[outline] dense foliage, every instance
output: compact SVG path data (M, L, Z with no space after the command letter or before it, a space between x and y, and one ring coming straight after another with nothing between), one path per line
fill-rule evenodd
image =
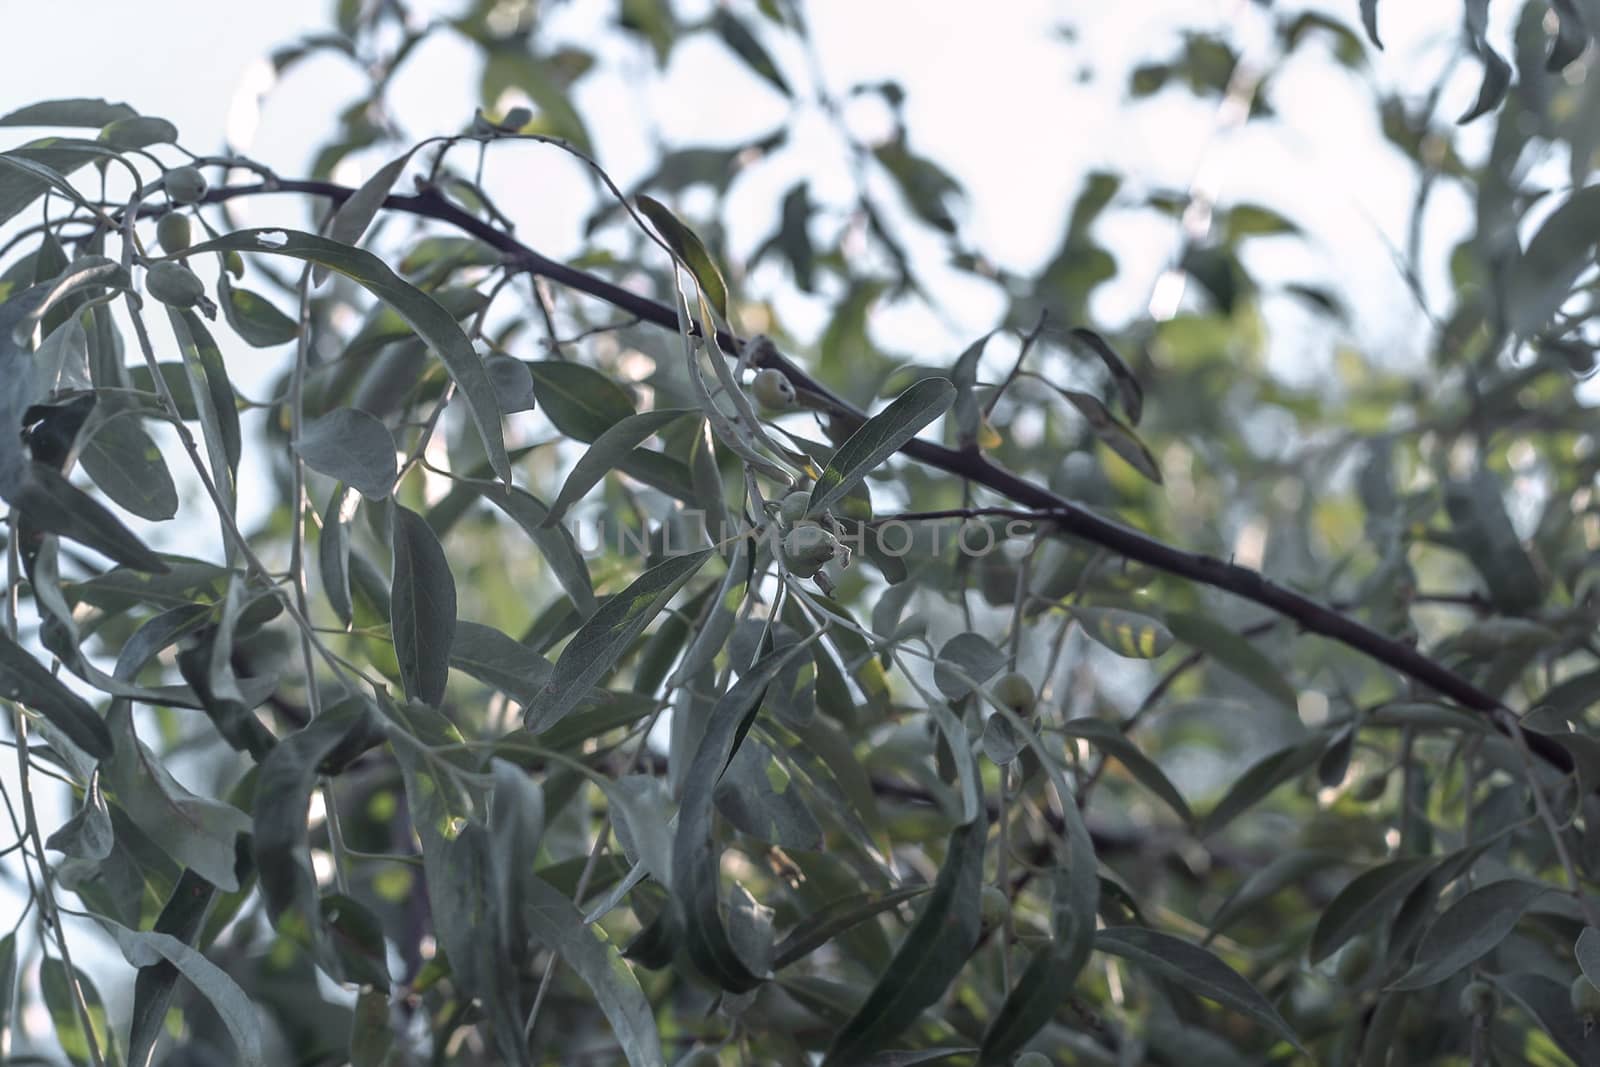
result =
M0 1051L19 1063L870 1064L1600 1063L1600 802L1597 444L1581 380L1593 368L1600 96L1586 79L1594 4L1515 0L1514 48L1496 49L1487 0L1465 0L1465 40L1424 100L1388 91L1369 74L1385 8L1361 3L1365 32L1320 11L1249 5L1271 45L1246 63L1226 29L1151 41L1114 95L1129 112L1180 96L1215 104L1218 124L1272 128L1275 86L1307 63L1344 70L1413 174L1415 222L1390 263L1344 264L1348 287L1401 276L1430 326L1425 361L1360 349L1336 272L1290 273L1319 250L1281 209L1102 170L1081 182L1054 254L1036 270L999 265L970 239L964 188L920 148L900 84L830 85L799 4L620 0L594 41L551 36L533 0L473 1L452 19L421 20L396 2L339 2L334 25L273 54L277 75L332 54L366 80L305 174L278 174L238 152L196 156L171 123L101 99L41 101L0 116L0 456L9 578L0 674L16 760L5 783L7 892L26 906L0 944ZM791 118L748 143L665 144L645 174L614 183L577 102L597 63L624 53L661 67L708 40L735 60L717 94L770 93ZM416 51L447 36L480 53L482 108L446 135L412 142L388 101ZM576 165L591 185L585 254L555 262L519 237L493 175ZM1097 324L1091 301L1126 280L1116 234L1153 221L1181 242L1146 314ZM983 337L954 336L940 305L964 287L1000 310ZM821 122L841 151L785 188L799 126ZM1440 192L1470 207L1460 242L1433 249L1422 220ZM881 313L920 314L939 343L907 352L882 340ZM1482 81L1465 115L1440 112L1459 59ZM292 201L300 224L242 227L239 208ZM865 102L886 119L870 138L849 117Z

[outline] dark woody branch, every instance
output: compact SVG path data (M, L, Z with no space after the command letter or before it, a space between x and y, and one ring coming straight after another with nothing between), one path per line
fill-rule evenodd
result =
M1061 532L1163 572L1224 591L1263 606L1296 623L1301 629L1338 641L1460 705L1489 716L1498 729L1509 734L1517 729L1517 715L1489 694L1408 643L1385 636L1353 618L1279 584L1251 568L1170 545L1078 505L994 463L978 450L957 450L915 438L900 450L908 457L981 486L1028 509L1015 515L1053 523ZM542 255L508 233L472 215L429 189L412 195L390 195L384 207L446 223L505 254L507 265L591 296L651 324L676 332L679 320L673 307ZM781 370L798 389L818 399L831 416L846 424L863 421L866 415L774 349L763 345L757 364ZM218 203L240 197L274 194L310 195L341 202L355 191L347 186L317 181L281 180L216 188L206 193L205 202ZM1530 748L1552 766L1570 772L1573 762L1565 749L1537 733L1526 734ZM724 353L738 354L743 341L723 330L715 338ZM1009 509L990 509L992 514L1009 514Z

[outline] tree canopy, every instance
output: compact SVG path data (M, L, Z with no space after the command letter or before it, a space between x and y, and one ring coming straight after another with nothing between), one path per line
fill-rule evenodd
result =
M8 509L0 682L14 766L0 781L13 835L0 860L19 917L0 940L0 1053L19 1063L862 1065L1600 1063L1600 668L1594 391L1600 97L1587 79L1600 5L1581 0L1464 0L1460 33L1423 51L1422 94L1373 72L1391 5L1239 4L1236 20L1152 32L1125 67L1097 67L1075 36L1093 12L1064 12L1056 50L1118 115L1204 115L1212 137L1293 138L1280 117L1309 70L1359 101L1413 196L1399 231L1372 224L1387 257L1350 263L1284 204L1231 196L1206 159L1185 186L1110 164L1084 174L1040 263L993 255L974 232L975 197L922 140L931 119L896 80L839 80L797 2L471 0L436 18L394 0L338 0L332 24L273 51L265 84L331 59L361 85L296 173L206 145L132 104L85 98L31 102L0 116L0 494ZM683 142L655 129L648 165L619 179L603 150L620 68L665 70L714 48L700 75L722 102L762 93L784 117L758 136ZM469 50L478 108L419 135L395 101L420 54L444 40ZM580 175L582 252L555 257L521 226L549 174ZM1423 335L1413 354L1391 352L1354 310L1374 287L1400 294ZM599 33L561 31L572 7L603 14ZM973 334L951 300L993 310Z

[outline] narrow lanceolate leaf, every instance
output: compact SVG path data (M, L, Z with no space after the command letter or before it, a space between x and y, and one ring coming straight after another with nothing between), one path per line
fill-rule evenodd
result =
M140 968L135 979L132 1017L129 1030L129 1064L143 1064L150 1062L155 1045L166 1031L166 1017L180 974L178 968L164 958ZM184 870L155 921L154 930L192 946L203 933L211 904L216 894L215 888L191 870Z
M532 378L534 394L542 411L564 435L591 444L611 427L635 414L635 406L628 392L610 378L596 370L582 364L560 360L527 362L526 366Z
M649 411L628 417L605 431L575 464L550 508L543 525L552 526L560 520L573 503L580 499L611 470L619 466L632 452L634 448L675 420L693 412L687 408Z
M127 104L109 102L100 98L70 98L34 103L0 116L0 126L80 127L97 129L123 119L135 117L138 113Z
M1328 738L1321 734L1309 739L1280 749L1262 758L1245 770L1202 821L1201 832L1203 836L1215 833L1259 802L1280 786L1317 762L1327 748Z
M572 535L564 526L547 526L548 509L537 497L517 487L498 484L483 484L482 495L498 507L517 523L533 542L545 559L556 579L571 599L581 617L588 618L596 609L596 602L588 569Z
M299 324L264 297L249 289L235 287L224 272L219 278L218 289L219 300L227 322L237 335L252 347L261 348L273 347L294 340L299 334Z
M67 538L93 549L124 566L150 574L165 573L166 565L102 504L72 484L56 469L36 461L25 461L20 468L0 473L0 495L40 530Z
M1115 350L1095 331L1079 327L1070 331L1070 337L1091 350L1104 364L1114 380L1121 405L1132 425L1137 426L1142 416L1143 396L1142 388L1137 378Z
M418 145L380 168L339 206L328 228L328 237L342 245L353 246L359 241L375 217L413 154L422 146ZM313 269L313 284L320 285L327 276L329 265L318 262Z
M1588 979L1600 989L1600 929L1586 926L1579 936L1575 946L1575 955L1582 971Z
M1298 709L1298 691L1285 677L1277 665L1246 638L1206 617L1181 613L1169 613L1166 619L1167 627L1178 640L1205 654L1213 660L1237 674L1291 711Z
M370 500L384 499L392 491L398 470L395 443L389 429L376 417L360 409L346 407L337 409L317 418L304 427L295 448L306 464L314 470L347 483Z
M90 1034L85 1031L73 991L73 978L81 991L94 1040L102 1055L116 1063L115 1040L110 1027L104 1002L90 978L79 969L73 967L71 979L66 965L59 959L48 956L41 960L39 971L39 988L54 1028L54 1037L62 1052L78 1067L88 1067L91 1061L89 1050Z
M1541 602L1543 584L1507 513L1501 483L1488 469L1480 469L1471 478L1447 482L1444 491L1444 499L1454 542L1467 556L1484 581L1494 606L1507 615L1517 615L1531 610Z
M1379 36L1377 17L1377 10L1378 0L1360 0L1359 9L1362 22L1367 35L1373 45L1382 50L1383 45Z
M1308 955L1311 963L1316 964L1330 956L1358 933L1381 920L1387 909L1403 899L1435 870L1440 860L1434 857L1423 856L1398 859L1366 870L1348 883L1325 908L1312 935Z
M144 430L136 413L124 410L96 420L89 437L82 445L79 458L84 470L116 504L149 521L164 521L176 515L179 500L176 488L160 449Z
M636 205L671 249L676 258L688 269L713 307L724 320L728 319L728 291L720 269L699 237L666 207L649 196L641 194L635 197Z
M190 248L189 255L210 251L232 251L282 255L321 264L352 279L391 307L438 355L462 393L495 473L505 482L511 479L510 463L504 443L494 386L481 358L452 315L427 294L400 278L381 260L367 252L319 236L283 229L257 229L236 232Z
M1095 949L1128 959L1154 975L1176 982L1194 993L1240 1012L1267 1027L1301 1051L1305 1051L1297 1036L1268 1000L1248 981L1211 952L1181 939L1143 927L1121 926L1101 930L1095 936Z
M539 942L552 948L589 988L631 1067L661 1067L665 1063L651 1005L632 971L600 927L587 925L571 901L543 880L528 873L520 885L522 908L520 913L529 933Z
M932 886L918 885L893 890L853 894L831 902L800 921L774 948L773 969L779 970L797 961L841 934L908 900L913 899L931 891Z
M553 666L542 655L495 628L460 619L456 624L450 655L450 666L463 671L503 692L525 706L532 702L553 671Z
M835 453L813 487L807 514L815 518L841 500L885 460L951 407L956 395L955 387L946 378L928 378L910 387L881 412L866 421Z
M1464 11L1467 33L1485 66L1479 93L1473 105L1456 121L1465 125L1498 106L1504 98L1511 82L1512 67L1487 41L1489 0L1465 0Z
M1171 631L1159 621L1138 613L1121 609L1070 606L1068 610L1087 635L1100 644L1121 656L1148 659L1159 657L1169 648L1174 639Z
M1134 744L1132 740L1113 724L1102 719L1080 718L1067 721L1061 729L1066 736L1084 739L1101 750L1104 755L1115 757L1129 774L1156 795L1187 823L1193 821L1192 813L1183 797L1161 769Z
M1075 407L1088 423L1098 439L1152 482L1162 484L1163 480L1157 461L1135 431L1115 417L1099 399L1091 394L1073 390L1060 390L1063 396Z
M447 684L450 652L453 643L457 608L456 586L444 550L423 517L402 506L394 505L391 530L393 557L391 601L391 631L406 697L436 706L442 702Z
M713 842L713 807L716 787L755 716L768 687L794 658L810 647L808 643L797 643L767 654L740 677L713 706L686 776L671 860L674 905L679 909L688 953L698 970L725 990L737 993L750 991L768 976L751 969L736 949L723 920L718 858L719 850Z
M1532 903L1551 888L1540 883L1510 879L1479 886L1463 896L1434 921L1423 936L1410 970L1393 986L1397 989L1420 989L1445 980L1489 953L1509 934Z
M137 967L148 967L164 960L177 969L209 1002L228 1031L236 1046L237 1062L252 1067L265 1064L262 1047L262 1035L258 1012L249 998L223 970L185 942L169 934L154 931L142 932L129 929L109 919L99 918L99 922L110 931L127 961Z
M824 1061L824 1067L844 1067L862 1062L902 1032L944 993L971 955L981 929L980 900L983 860L988 828L987 819L980 817L953 830L940 874L919 915L889 965L861 1007L837 1034Z
M621 592L607 599L570 640L557 661L552 676L525 711L526 727L538 734L565 717L609 671L683 584L698 571L712 553L708 549L690 554L671 557L647 571Z
M324 594L338 619L346 628L353 622L350 568L350 524L360 497L354 491L340 484L335 487L323 516L317 545L319 570Z
M113 741L105 722L94 708L70 690L10 637L0 632L0 696L32 708L47 719L88 756L97 759L107 758L113 753Z
M0 1050L13 1047L11 1028L16 998L18 957L16 933L12 932L0 939Z

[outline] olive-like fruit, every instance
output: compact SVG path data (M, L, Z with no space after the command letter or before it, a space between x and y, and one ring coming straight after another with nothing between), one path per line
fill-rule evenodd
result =
M146 276L146 287L151 296L165 304L181 308L194 307L205 299L205 288L203 282L183 264L172 262L161 262L150 267Z
M1458 1006L1462 1014L1487 1018L1495 1015L1499 1007L1499 996L1497 990L1487 982L1480 980L1474 980L1464 987L1459 995Z
M1582 1018L1600 1019L1600 990L1585 975L1581 974L1574 979L1569 988L1569 995L1572 1010Z
M1024 1053L1014 1061L1014 1067L1053 1067L1052 1061L1044 1054L1034 1051Z
M511 109L506 113L500 124L502 128L512 131L519 131L532 121L533 115L529 108L519 106Z
M183 205L198 203L205 195L208 187L205 177L197 168L190 166L180 166L167 172L165 180L166 191L173 202Z
M795 526L786 534L783 544L783 560L786 567L797 576L806 578L813 577L823 566L834 558L839 548L838 541L831 533L814 523L802 523Z
M1033 686L1026 676L1019 672L1013 671L1002 676L991 689L991 694L996 701L1019 716L1031 715L1036 705L1036 694Z
M752 391L758 402L766 409L773 411L782 411L794 408L797 401L795 389L785 374L778 370L770 368L766 368L757 372L752 383Z
M161 248L169 254L176 254L189 248L192 242L190 219L186 216L175 212L171 212L161 218L157 226L157 239Z
M1010 910L1010 902L1004 891L991 884L987 884L982 887L980 900L981 918L983 926L987 928L997 926L1004 921Z
M782 523L785 527L793 526L804 519L809 508L810 494L809 490L795 490L786 495L780 503L779 516Z

